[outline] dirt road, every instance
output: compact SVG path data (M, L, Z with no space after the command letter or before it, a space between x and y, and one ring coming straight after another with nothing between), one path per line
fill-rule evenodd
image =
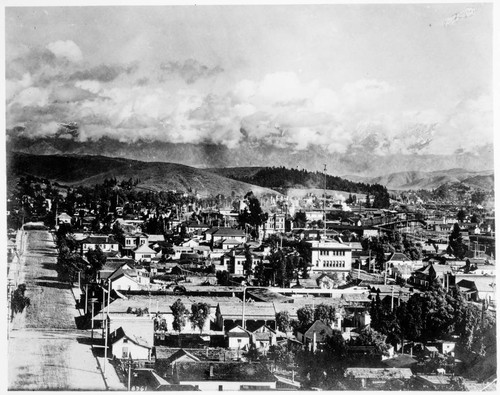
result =
M107 390L106 385L96 359L92 353L89 332L76 329L75 319L79 314L70 286L57 280L56 263L57 255L51 234L47 231L24 231L22 242L22 250L20 254L20 279L27 285L26 296L30 298L30 305L22 314L18 314L12 322L8 345L8 390Z

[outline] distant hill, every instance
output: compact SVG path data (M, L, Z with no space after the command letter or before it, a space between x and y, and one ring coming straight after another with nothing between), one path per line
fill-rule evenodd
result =
M178 164L161 162L144 162L120 158L113 158L101 156L79 155L35 155L20 153L10 153L7 157L7 177L9 184L18 177L29 175L48 179L52 181L71 186L101 184L105 178L130 179L140 179L139 187L150 189L154 191L171 190L198 192L202 195L212 195L223 194L227 196L234 192L238 195L243 195L251 190L258 195L266 193L276 194L276 191L235 180L204 170Z
M435 189L445 184L450 184L461 183L476 189L490 190L494 188L494 178L493 171L486 171L474 172L459 168L454 169L426 172L411 171L392 173L383 176L375 177L360 177L356 175L351 176L349 175L343 176L347 179L358 182L374 183L378 183L385 186L391 190L402 190Z
M329 190L342 191L357 193L368 193L372 194L380 191L381 186L377 182L369 183L351 181L340 177L318 172L311 172L306 170L290 169L283 167L243 167L241 168L220 168L210 169L212 172L244 182L285 192L290 189L304 188L309 189L321 189L325 188Z
M458 168L463 168L473 172L488 169L493 169L494 155L493 147L488 145L474 153L466 153L450 155L398 154L377 155L371 145L362 150L352 147L344 153L333 153L324 147L312 146L305 150L295 150L289 147L277 147L263 140L258 142L242 141L237 147L229 148L222 144L204 144L174 143L139 139L132 144L107 137L96 140L83 140L50 136L41 137L27 136L14 130L7 129L6 152L21 152L39 155L67 154L90 155L125 158L142 161L177 163L200 168L283 166L290 168L302 168L311 171L321 171L326 163L329 173L334 175L353 174L370 177L404 171L422 171L427 172Z

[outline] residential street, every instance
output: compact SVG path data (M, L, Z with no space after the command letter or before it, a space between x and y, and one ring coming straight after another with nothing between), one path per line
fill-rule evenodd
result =
M77 329L75 319L79 314L71 288L57 280L56 265L57 254L51 234L47 231L26 231L22 236L19 273L20 282L27 285L26 296L30 298L30 306L14 318L9 336L8 347L8 390L106 390L107 388L96 359L93 355L90 343L90 332Z

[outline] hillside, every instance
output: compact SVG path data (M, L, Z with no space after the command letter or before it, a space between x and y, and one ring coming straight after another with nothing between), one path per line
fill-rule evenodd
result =
M492 147L485 147L476 153L466 153L454 155L389 154L384 156L376 155L371 148L363 150L352 148L343 153L331 153L327 149L316 146L310 147L306 150L294 150L287 147L280 148L268 144L264 141L257 142L243 141L235 148L229 148L222 144L205 144L173 143L140 139L130 144L106 137L96 140L81 140L69 138L45 137L29 137L13 130L7 130L7 152L21 152L39 155L67 154L86 155L98 155L131 159L149 162L173 162L201 168L280 166L322 171L324 164L327 164L328 172L335 175L352 174L368 177L376 177L382 174L388 174L405 171L422 171L427 172L458 168L476 171L493 168L493 160L494 156Z
M339 177L319 172L312 172L304 170L290 169L283 167L249 167L245 168L234 168L212 169L212 171L217 172L231 178L244 182L278 190L284 193L291 188L306 188L321 189L325 188L331 190L359 193L367 193L374 194L380 192L383 187L377 183L365 183L355 182Z
M7 177L9 184L18 177L25 175L31 175L70 186L81 185L90 185L102 183L105 178L111 178L115 177L119 180L132 178L141 180L138 186L155 191L172 190L198 192L201 196L222 194L228 196L234 191L237 195L242 195L251 190L258 195L266 193L278 194L275 191L235 180L203 170L179 164L160 162L143 162L127 159L85 155L34 155L19 153L12 153L7 156Z
M355 182L378 183L385 186L391 190L402 190L435 189L445 184L450 184L461 183L474 188L489 190L494 189L494 177L492 171L486 171L474 172L459 168L429 172L417 171L412 171L392 173L383 176L375 177L360 177L356 175L346 175L345 178Z

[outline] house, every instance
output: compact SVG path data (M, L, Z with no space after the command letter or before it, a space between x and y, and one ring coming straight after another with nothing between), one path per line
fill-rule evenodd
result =
M227 267L227 271L231 274L240 275L244 275L244 266L246 261L245 248L234 248L229 252L225 254L221 257L220 264L223 266ZM262 255L251 251L252 259L252 269L264 260Z
M211 238L212 246L217 243L222 241L226 239L232 239L236 240L240 243L244 243L246 240L246 235L244 231L239 229L225 228L216 228L218 229L211 234ZM207 235L207 232L204 233Z
M132 251L138 247L148 242L148 235L141 233L125 233L122 237L121 243L122 241L121 249L125 255L130 256Z
M129 258L124 258L108 257L104 265L100 271L99 269L98 276L98 280L102 281L106 281L112 274L120 268L127 270L134 270L135 261Z
M133 259L137 262L142 261L151 262L151 259L155 257L157 253L146 244L141 244L143 245L140 245L132 251L132 255Z
M119 245L117 241L111 236L103 235L92 235L87 237L80 242L81 248L81 254L83 255L87 253L90 249L95 250L98 246L101 251L105 253L114 252L119 252Z
M381 390L386 389L392 389L391 387L387 388L386 385L394 380L398 380L404 383L414 376L410 368L376 368L350 367L346 369L344 374L346 378L358 384L363 389Z
M189 221L191 222L186 222L180 225L181 226L185 226L186 232L189 234L201 234L211 228L210 227L210 226L206 224L195 222L197 221Z
M418 386L417 388L420 390L443 391L450 390L451 376L440 374L431 375L417 374L415 377L415 381Z
M252 339L252 333L238 325L228 331L227 330L228 347L232 349L248 349Z
M237 325L240 325L249 330L254 330L263 325L270 325L275 328L276 322L275 310L272 303L253 302L246 302L245 305L244 319L245 323L242 326L243 312L243 303L233 303L218 303L216 311L216 324L219 330L225 331Z
M64 212L57 216L57 222L59 225L64 224L71 224L72 218L71 216Z
M270 373L265 364L257 363L225 362L184 362L175 365L173 376L175 382L179 384L196 386L203 391L228 391L251 390L257 391L262 390L272 390L276 389L276 378Z
M151 350L154 345L150 343L145 339L136 335L125 333L122 327L117 329L110 335L111 353L114 358L121 359L134 359L151 360Z
M237 239L233 238L227 238L222 240L221 246L223 250L230 250L243 243Z
M259 328L253 331L251 337L252 344L254 344L258 350L267 351L272 346L276 345L277 334L275 330L271 329L268 325L264 325Z
M297 331L297 339L304 344L309 347L314 351L318 348L318 345L322 344L326 341L327 337L333 335L333 329L320 320L316 320L308 329L303 332L300 330Z
M144 269L127 269L120 267L107 278L111 281L111 289L120 291L121 290L145 290L149 289L150 283L150 276L148 271Z
M425 287L429 286L436 278L444 287L449 287L450 277L452 270L450 266L446 265L442 265L430 263L429 264L421 268L414 271L408 281L410 283L418 286Z
M148 368L137 368L132 370L130 388L133 391L155 391L166 390L170 387L169 383L155 372L154 369ZM195 389L190 387L186 390L193 390Z
M311 245L311 258L312 266L311 271L315 273L320 273L325 272L332 273L336 273L339 279L345 280L350 271L352 266L351 247L347 244L340 243L335 241L308 241Z
M485 301L488 305L496 302L496 276L483 275L471 274L455 273L455 281L456 285L461 284L462 288L466 284L470 286L471 294L471 299L478 301ZM467 279L467 282L462 281Z

